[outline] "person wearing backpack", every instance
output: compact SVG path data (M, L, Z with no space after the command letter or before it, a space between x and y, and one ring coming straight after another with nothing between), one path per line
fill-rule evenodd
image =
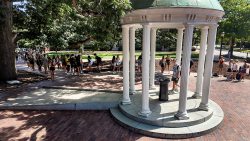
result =
M247 64L247 60L244 60L244 64L240 67L240 71L239 71L241 75L241 80L244 80L247 70L248 67L249 69L249 66Z
M177 85L179 81L180 76L180 72L181 68L179 64L176 63L176 59L173 60L174 65L173 68L173 73L171 81L172 80L173 81L173 85L172 92L173 94L177 94L178 93L177 86Z
M94 55L96 60L97 71L100 72L101 70L100 65L101 67L102 62L102 59L98 56L97 56L96 52Z

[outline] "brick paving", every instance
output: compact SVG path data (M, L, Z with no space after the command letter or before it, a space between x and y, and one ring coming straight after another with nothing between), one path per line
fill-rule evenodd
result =
M18 140L23 141L29 140L36 141L44 140L53 141L100 141L130 141L139 140L137 141L146 140L164 140L154 138L146 137L128 130L122 127L113 120L108 111L8 111L4 110L0 112L0 141L14 141ZM250 80L246 80L242 82L233 81L227 82L224 77L212 78L211 93L211 99L221 106L224 112L225 116L223 123L218 129L211 133L197 138L186 139L183 141L246 141L250 140L250 131L249 133L250 125L250 99L249 95L250 89ZM9 91L14 95L13 93L18 94L18 91L22 91L30 87L38 86L39 87L45 84L62 84L59 78L58 82L46 81L28 85L27 87ZM193 75L190 79L190 83L189 89L193 91L195 90L195 78ZM76 84L78 82L74 80L72 76L68 78L73 80ZM119 78L116 83L121 83ZM104 87L108 81L103 84ZM74 78L79 79L79 76Z

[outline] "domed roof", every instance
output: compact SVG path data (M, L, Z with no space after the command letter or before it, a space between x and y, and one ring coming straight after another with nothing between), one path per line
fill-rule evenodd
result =
M188 7L201 8L212 9L217 10L224 11L218 0L130 0L132 4L133 9L139 9L156 8L161 8L178 7Z

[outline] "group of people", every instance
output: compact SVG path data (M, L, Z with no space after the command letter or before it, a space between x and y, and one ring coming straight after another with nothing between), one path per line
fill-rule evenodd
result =
M167 71L170 71L170 67L171 57L170 59L169 55L167 55L166 59L163 55L162 58L159 62L159 64L161 68L161 73L165 73L164 72L167 67Z
M113 73L120 72L122 67L122 61L119 56L118 54L117 56L113 56L111 62L111 67L113 71ZM142 72L142 53L141 56L140 54L136 60L136 55L135 58L135 68L137 72Z
M228 81L234 80L238 80L239 81L244 80L247 72L247 70L249 67L248 63L247 65L247 60L244 60L243 65L239 65L239 61L236 59L237 60L230 59L226 72L226 74L224 74L224 76L226 76ZM221 56L218 63L219 67L219 70L218 75L223 75L223 73L225 59Z
M51 79L54 80L55 78L55 70L57 66L57 69L62 69L68 74L75 74L80 75L78 74L83 73L84 63L80 54L76 54L56 56L49 56L45 54L40 53L36 51L31 50L25 52L23 57L27 64L29 68L31 68L34 72L35 70L35 66L37 66L39 72L40 71L41 72L43 67L43 69L45 74L48 74L48 70L50 71ZM87 67L86 71L90 71L94 70L91 68L94 66L96 66L98 72L100 72L102 63L102 59L94 53L95 61L94 61L89 54L87 58L88 62L86 67Z
M111 65L113 72L113 73L118 72L122 71L121 70L122 65L122 61L119 56L120 55L115 56L117 57L113 56L111 61Z
M173 83L172 89L173 90L169 91L169 93L174 94L178 93L178 92L177 88L181 73L181 68L180 64L177 64L176 59L171 59L171 58L168 54L167 57L162 56L162 58L159 62L159 66L161 67L161 74L162 72L162 75L167 67L167 71L170 72L170 66L172 62L173 64L172 73L173 71L171 80ZM193 66L193 62L191 59L190 64L190 69Z

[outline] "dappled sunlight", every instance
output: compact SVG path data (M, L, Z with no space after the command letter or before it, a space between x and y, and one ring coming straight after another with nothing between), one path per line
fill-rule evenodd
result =
M65 94L57 97L53 97L55 98L69 100L77 100L89 97L94 96L97 94L92 92L88 94L81 94L83 93L75 94Z
M48 135L47 128L43 125L49 121L49 114L50 116L54 113L51 112L45 113L31 112L33 111L22 112L2 111L0 115L4 115L4 117L0 117L0 140L35 140L42 140Z

